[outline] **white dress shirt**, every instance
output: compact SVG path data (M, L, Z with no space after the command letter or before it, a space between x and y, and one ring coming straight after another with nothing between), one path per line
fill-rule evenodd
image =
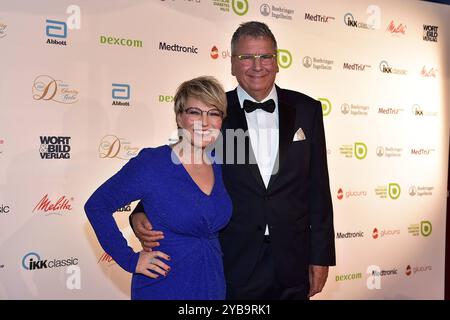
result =
M275 111L271 113L258 109L250 113L245 112L251 144L263 182L267 189L278 153L279 143L279 128L278 105L278 99L276 89L274 85L269 95L260 101L257 101L253 98L240 86L237 87L237 95L242 109L243 107L244 100L249 100L255 102L264 102L268 100L273 99L275 103ZM269 234L267 224L266 226L265 235Z

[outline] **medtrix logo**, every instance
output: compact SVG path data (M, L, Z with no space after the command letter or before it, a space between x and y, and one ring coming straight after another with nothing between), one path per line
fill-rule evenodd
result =
M343 69L355 71L365 71L372 67L371 66L366 64L353 63L349 63L345 62L343 65Z
M32 89L32 96L33 100L52 101L63 104L73 104L79 101L78 100L79 90L71 88L68 83L66 83L61 80L57 80L47 75L39 75L34 79Z
M52 202L49 198L47 193L36 205L32 212L43 212L47 216L52 214L61 215L68 212L72 211L72 204L74 200L73 197L69 199L65 196L60 196L57 200Z
M421 148L415 149L417 148L411 148L411 155L416 156L429 156L431 153L435 151L435 149L427 148Z
M128 84L113 83L112 86L112 100L113 98L112 105L115 106L130 106L130 96L131 92L130 85Z
M363 238L364 236L364 232L362 231L358 231L356 232L347 232L345 233L341 232L337 232L336 235L336 239L341 239L358 238Z
M67 7L66 13L71 14L65 21L61 21L53 19L46 19L45 28L47 39L46 43L54 45L62 45L66 46L67 44L68 29L73 30L77 29L81 29L81 10L79 6L75 5L71 5Z
M436 77L438 70L433 68L428 68L424 65L422 69L421 70L420 75L423 77L431 77L436 78Z
M131 142L123 138L120 138L114 135L107 135L102 138L99 147L99 154L100 158L116 158L124 160L128 160L136 156L139 151L139 148L131 146Z
M386 31L392 33L390 34L399 35L405 35L406 33L407 26L400 23L401 24L396 25L392 19L391 21L388 26L387 25Z
M64 259L41 259L40 255L34 252L30 252L25 255L22 259L22 267L26 270L41 270L51 268L67 267L69 266L78 265L79 259L75 257L72 257Z
M384 106L378 108L378 114L388 115L397 116L395 115L400 115L404 110L403 108L399 108L393 107Z
M71 146L69 145L69 141L72 137L54 136L40 136L40 143L41 141L40 149L40 153L41 159L70 159Z
M438 26L430 25L423 25L423 40L426 41L437 42L438 40Z
M177 44L171 44L173 45L168 44L165 42L159 42L159 50L163 50L176 52L183 53L194 54L198 54L198 48L192 45L190 46L185 46Z
M407 72L409 72L405 69L401 69L395 68L389 65L387 61L383 60L382 60L379 65L379 70L383 73L388 74L407 75Z
M0 205L0 214L6 214L10 213L10 207L9 205L1 204Z
M328 23L335 20L335 17L331 16L324 15L320 14L313 14L305 12L304 20L308 20L313 22Z

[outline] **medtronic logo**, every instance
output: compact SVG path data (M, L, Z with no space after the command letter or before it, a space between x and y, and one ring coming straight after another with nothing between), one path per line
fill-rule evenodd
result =
M192 45L193 46L184 46L177 44L169 45L171 44L166 44L166 42L159 42L159 50L164 50L177 52L188 53L198 54L198 48Z
M283 49L278 49L277 52L277 57L278 65L282 68L287 68L291 66L292 62L292 57L291 53L287 50Z

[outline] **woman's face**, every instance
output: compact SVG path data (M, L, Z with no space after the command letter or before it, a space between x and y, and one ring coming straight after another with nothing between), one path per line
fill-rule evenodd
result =
M182 112L177 114L177 125L183 129L183 138L193 146L199 148L204 148L215 141L221 129L223 119L223 115L221 111L215 107L209 106L205 103L193 97L189 97L187 100Z

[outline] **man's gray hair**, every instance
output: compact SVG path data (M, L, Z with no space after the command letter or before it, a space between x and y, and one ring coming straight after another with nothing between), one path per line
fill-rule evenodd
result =
M256 21L250 21L248 22L242 23L234 33L232 37L231 44L231 51L232 55L236 54L235 50L239 41L242 37L249 36L254 38L258 38L262 37L265 38L269 38L273 43L274 49L277 50L277 43L275 38L268 26L264 23Z

